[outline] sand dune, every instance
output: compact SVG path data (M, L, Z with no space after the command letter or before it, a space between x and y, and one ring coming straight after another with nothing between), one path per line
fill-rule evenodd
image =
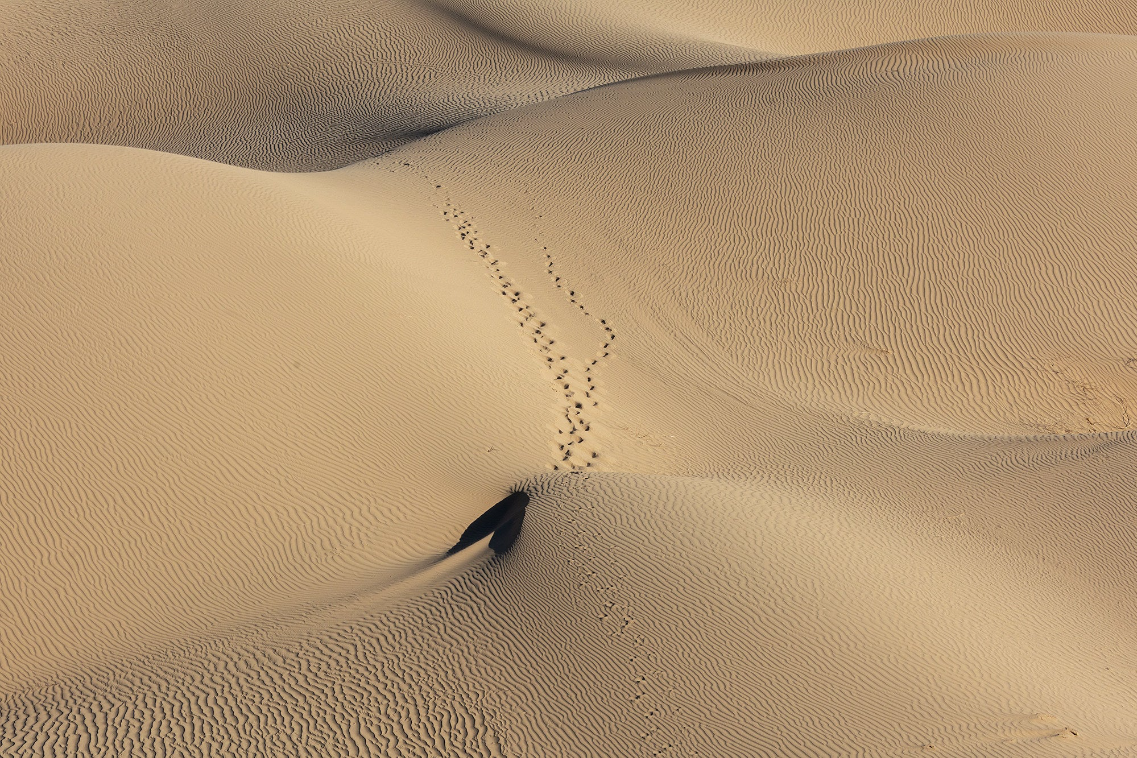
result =
M606 83L648 74L938 36L995 32L1086 32L1132 35L1137 29L1137 7L1119 0L1090 4L962 2L911 5L893 1L815 5L764 0L596 2L592 0L340 0L318 4L263 2L177 4L7 0L0 5L0 144L47 142L103 143L167 151L248 167L282 171L324 170L359 161L407 141L473 118Z
M7 609L0 624L0 679L7 687L30 677L294 608L345 583L366 581L440 554L474 515L549 456L547 389L522 352L502 355L494 345L520 341L492 291L468 287L469 264L444 227L416 221L417 205L404 196L358 193L349 201L367 209L365 215L331 193L313 196L287 177L158 153L94 146L32 146L1 149L4 206L5 296L0 310L5 350L3 561L0 572Z
M1137 415L1137 328L1134 189L1137 49L1128 8L1025 5L796 9L765 3L442 2L301 8L9 3L0 36L0 142L0 162L0 755L745 756L823 755L1124 756L1137 754ZM917 40L935 34L1025 29L1111 34L996 34Z
M1035 434L1125 430L1137 426L1137 307L1129 295L1137 286L1132 247L1136 216L1127 191L1135 177L1137 135L1127 116L1137 105L1137 45L1123 37L988 36L908 43L741 67L682 73L607 87L483 120L417 143L385 159L421 168L461 208L479 208L478 230L523 260L533 290L548 298L573 300L571 292L540 272L547 265L616 319L632 319L642 330L630 338L632 348L714 366L716 378L744 394L769 391L799 404L922 428L964 433ZM698 375L706 365L673 368ZM453 153L469 157L460 164L446 162ZM575 194L585 179L591 191Z
M141 667L96 672L58 692L31 691L9 699L6 708L22 726L5 744L15 754L40 740L102 752L118 742L157 751L182 724L197 725L199 744L254 745L271 752L383 755L676 754L686 755L893 754L933 749L952 755L1123 755L1134 750L1131 689L1118 685L1133 669L1132 647L1118 646L1117 618L1085 601L1056 593L1037 577L1021 578L1022 561L973 544L965 554L950 528L920 536L894 519L868 515L854 502L797 490L679 478L568 473L529 483L537 497L521 542L506 560L489 560L392 611L378 612L374 600L353 605L353 617L296 640L236 641L193 657L177 656ZM45 700L73 715L65 720L42 713ZM103 723L113 727L90 731L77 725Z
M910 3L886 0L805 3L782 0L717 0L711 3L694 0L629 0L620 4L590 0L433 0L433 6L446 8L476 26L548 50L606 60L621 60L640 63L654 54L666 59L671 50L671 40L714 42L781 56L836 50L930 37L981 33L1050 32L1133 34L1137 29L1137 11L1132 4L1114 0L1090 4L1052 3L1028 0L1001 3L990 0L954 0L938 3Z
M105 143L168 151L248 167L287 171L323 170L365 159L398 144L474 117L644 73L766 57L726 45L680 37L668 41L653 35L643 41L653 53L621 60L562 54L470 24L439 7L413 0L340 0L321 4L257 3L127 4L103 2L24 2L5 0L0 27L0 143L59 142Z

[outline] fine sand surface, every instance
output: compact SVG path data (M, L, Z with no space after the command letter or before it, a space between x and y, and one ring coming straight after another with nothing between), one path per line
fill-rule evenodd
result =
M0 563L0 756L114 756L1134 756L1137 752L1137 41L1130 6L968 5L812 9L775 2L400 2L267 5L8 3L0 27ZM472 522L516 488L530 496L518 542L499 556L483 540L447 555Z
M470 119L609 82L647 74L939 36L996 32L1064 32L1137 34L1137 6L1129 0L1105 0L1082 4L1036 0L947 0L931 3L902 0L843 0L821 3L779 0L333 0L320 3L276 0L198 0L194 2L115 2L111 0L0 0L0 144L46 142L104 143L167 151L243 166L280 171L326 170L362 160L402 143Z
M644 73L769 58L769 54L686 36L649 33L626 55L587 56L548 48L529 39L523 29L517 36L471 23L439 4L414 0L330 0L321 3L211 0L181 3L0 0L0 143L59 142L107 143L174 152L242 166L283 171L309 171L333 168L373 156L397 144L486 114Z

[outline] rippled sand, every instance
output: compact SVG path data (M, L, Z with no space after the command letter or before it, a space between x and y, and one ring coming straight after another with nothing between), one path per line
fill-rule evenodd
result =
M1137 756L1137 40L1130 4L900 7L883 2L805 10L784 2L395 1L244 6L5 2L0 27L0 755L745 756L782 755ZM518 541L504 554L459 537L512 489L530 496Z

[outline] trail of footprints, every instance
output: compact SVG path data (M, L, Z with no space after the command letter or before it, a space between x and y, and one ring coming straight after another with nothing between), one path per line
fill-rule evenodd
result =
M680 711L670 697L663 669L646 636L637 628L632 597L623 580L625 572L611 556L592 548L604 540L596 531L609 529L603 517L595 513L595 498L577 498L575 507L562 507L562 512L575 534L572 544L576 552L568 561L580 570L577 591L568 594L582 612L593 616L615 644L623 648L634 675L625 681L627 688L624 694L638 717L637 734L642 744L642 755L657 758L671 754L678 749L681 739L674 731L673 717ZM575 486L589 487L591 475L582 471L574 471L570 474L576 478ZM685 755L699 755L686 747Z
M437 208L454 227L459 238L483 260L489 274L514 310L518 323L531 339L564 402L558 410L557 431L554 441L557 461L550 466L555 471L591 468L600 454L586 439L591 427L590 410L598 405L594 370L602 359L607 358L616 334L605 320L593 316L578 299L575 291L568 289L560 276L556 274L551 254L543 247L547 272L557 288L563 290L570 302L603 328L605 336L602 346L586 365L567 356L551 334L549 324L539 316L522 291L506 274L491 244L481 239L469 213L456 207L441 185L436 183L426 174L405 162L403 166L417 171L422 178L431 183L438 194Z
M588 445L587 438L591 426L590 411L597 406L595 371L602 360L608 357L616 335L606 319L598 318L588 311L558 273L547 247L542 248L546 272L572 305L601 326L605 336L600 348L586 364L573 360L560 349L546 321L541 319L520 288L507 276L491 244L482 239L469 213L456 207L441 185L419 170L420 177L431 183L439 198L436 206L466 246L483 260L489 274L514 310L518 323L529 335L564 402L559 410L557 434L555 440L557 460L551 467L554 471L570 471L579 474L592 467L600 455ZM578 565L583 572L580 587L591 589L584 596L601 602L596 617L607 634L629 646L630 660L640 672L630 684L629 699L643 720L639 733L646 755L665 756L676 748L674 741L667 738L669 717L675 710L649 681L659 675L657 662L646 646L644 637L631 628L634 620L631 604L626 601L619 581L605 581L594 567L603 563L589 546L593 540L576 539L577 556L569 562ZM582 525L573 515L568 519L578 530ZM609 576L620 573L614 567L610 567Z

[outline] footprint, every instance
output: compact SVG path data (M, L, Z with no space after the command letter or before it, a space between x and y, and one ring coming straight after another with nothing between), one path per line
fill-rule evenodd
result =
M403 166L414 170L434 188L437 207L444 219L453 226L458 239L481 258L502 297L506 299L518 317L517 324L526 332L527 340L543 359L542 364L552 375L553 386L563 399L553 445L555 453L551 467L554 471L592 468L600 456L594 445L585 446L587 435L592 426L590 414L600 404L595 395L598 386L594 376L600 361L610 356L609 349L616 335L606 320L594 317L579 300L575 290L568 290L568 300L587 316L597 321L605 332L603 344L588 364L575 367L569 357L553 349L558 342L548 334L552 330L547 321L539 318L525 291L505 273L498 258L490 253L491 244L482 240L482 236L470 214L455 206L443 185L405 161ZM563 291L564 285L556 272L552 256L545 247L546 272Z

